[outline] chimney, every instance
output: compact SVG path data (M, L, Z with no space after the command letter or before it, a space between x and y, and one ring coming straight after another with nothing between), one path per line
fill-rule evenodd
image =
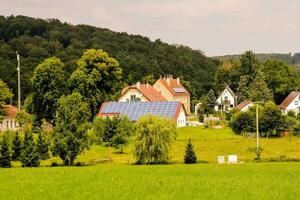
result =
M149 88L149 83L148 84L147 82L146 87Z
M168 85L170 86L171 80L172 79L168 76L166 80Z
M177 80L177 84L180 85L180 78L179 77L175 80Z
M136 85L136 86L139 90L140 86L140 82L137 82Z

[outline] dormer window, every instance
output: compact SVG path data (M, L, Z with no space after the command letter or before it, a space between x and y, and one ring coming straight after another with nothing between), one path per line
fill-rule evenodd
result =
M294 105L298 105L299 103L300 102L296 101L295 100Z

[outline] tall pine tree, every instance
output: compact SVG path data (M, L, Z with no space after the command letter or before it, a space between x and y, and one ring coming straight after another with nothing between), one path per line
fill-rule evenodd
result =
M192 164L197 162L197 157L194 151L194 148L190 138L186 146L186 148L184 160L184 163L188 164Z
M21 153L22 147L22 142L18 132L16 132L13 139L12 144L12 160L20 160Z
M2 141L0 149L0 166L3 167L11 167L11 154L9 140L7 132L6 134L5 132L2 138Z
M214 112L214 107L216 104L216 99L217 101L215 94L213 90L211 89L208 94L207 97L206 107L205 112L207 114L213 114Z
M31 134L30 130L25 130L25 132L23 146L21 154L21 159L22 167L34 167L39 166L40 162L39 157L40 157L36 147L32 133Z
M49 146L45 136L43 132L39 132L38 136L37 145L37 151L39 152L40 158L41 160L45 160L49 158L50 158L49 153Z

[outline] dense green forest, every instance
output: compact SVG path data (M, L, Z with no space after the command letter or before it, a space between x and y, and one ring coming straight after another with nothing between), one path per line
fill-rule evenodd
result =
M73 25L54 19L43 20L24 16L10 16L8 17L0 16L0 79L7 83L16 95L17 66L16 53L17 50L21 57L22 99L24 100L27 94L32 93L32 88L30 82L34 69L46 58L54 56L61 59L65 66L66 78L76 69L76 61L81 57L84 50L91 48L98 49L102 49L118 60L123 71L123 82L129 84L143 79L144 76L153 74L155 78L164 75L170 74L182 77L189 86L194 99L198 98L209 90L213 86L214 76L219 64L219 60L206 57L201 51L192 49L188 47L180 45L170 45L159 40L151 41L149 38L137 35L130 35L126 33L120 33L109 30L86 25Z

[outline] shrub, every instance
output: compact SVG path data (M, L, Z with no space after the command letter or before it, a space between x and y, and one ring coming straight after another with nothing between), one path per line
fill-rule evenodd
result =
M238 112L232 116L232 118L230 122L230 126L232 129L236 134L240 134L246 132L253 132L255 129L255 117L252 113L248 112Z
M190 138L186 146L186 148L184 160L184 163L188 164L192 164L197 162L197 157L194 151L194 148Z
M7 168L11 167L11 155L10 146L9 137L8 135L4 133L2 137L2 140L0 148L0 166L3 167Z
M13 145L12 148L12 160L20 160L22 147L22 142L21 137L20 137L18 132L16 132L13 139L12 144Z
M49 146L45 136L43 132L41 130L38 135L37 146L37 151L39 152L40 158L41 160L45 160L49 158L50 158L49 153Z
M30 130L25 130L25 132L23 146L21 153L21 159L22 167L35 167L39 166L40 162L40 156L37 150L35 140L34 142L33 135Z
M138 164L151 164L166 163L169 159L169 151L171 143L176 137L176 129L175 124L173 121L163 118L157 117L150 115L141 118L137 121L136 126L136 133L135 131L136 137L135 142L134 155L136 159Z

